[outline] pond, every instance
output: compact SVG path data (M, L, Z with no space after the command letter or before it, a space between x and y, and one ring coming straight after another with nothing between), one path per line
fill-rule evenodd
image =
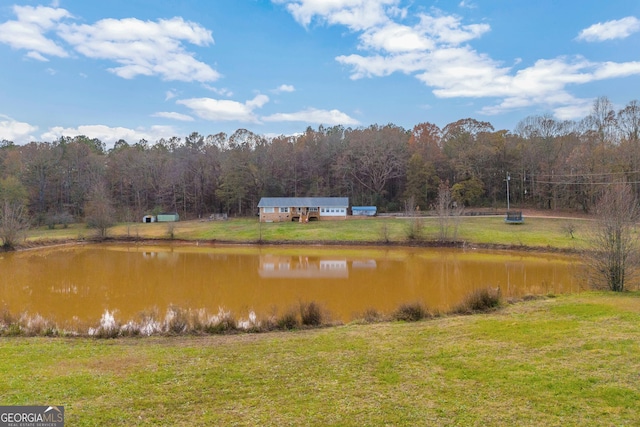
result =
M369 308L381 313L391 313L403 304L419 302L432 311L447 311L461 302L466 295L479 288L499 287L504 298L538 294L579 292L583 286L578 273L581 267L580 259L574 256L518 252L423 248L280 246L202 246L190 245L90 244L0 254L0 309L13 314L38 314L62 327L70 328L97 324L105 311L111 311L120 322L127 322L153 310L163 314L170 306L185 309L201 309L214 314L222 308L231 312L237 318L247 318L252 311L258 316L276 316L304 303L315 302L330 314L332 319L344 322L361 317Z

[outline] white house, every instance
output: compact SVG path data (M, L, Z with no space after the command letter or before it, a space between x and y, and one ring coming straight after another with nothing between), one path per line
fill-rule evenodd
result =
M266 198L262 198L258 204L260 219L261 222L272 222L295 221L304 222L316 220L325 220L346 219L348 211L349 203L348 197L280 197Z

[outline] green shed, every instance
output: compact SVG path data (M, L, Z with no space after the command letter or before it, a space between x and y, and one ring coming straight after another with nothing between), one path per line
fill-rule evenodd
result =
M157 215L157 219L156 217L157 222L174 222L179 221L179 215L176 213L162 213Z

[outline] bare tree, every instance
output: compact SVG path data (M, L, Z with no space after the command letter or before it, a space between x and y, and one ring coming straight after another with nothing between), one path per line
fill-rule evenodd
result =
M457 238L457 231L460 217L462 213L462 207L458 207L455 201L453 200L450 186L448 180L440 184L438 192L438 203L436 207L439 225L439 234L438 239L441 241L455 241Z
M98 234L98 239L103 239L107 237L108 229L115 224L115 210L110 196L104 184L97 183L91 190L89 199L85 205L85 210L87 225L92 228L96 229Z
M409 225L407 229L407 237L411 240L420 240L422 237L423 222L419 212L419 207L417 210L416 202L414 196L410 196L405 202L405 215L409 220Z
M24 231L28 228L29 223L27 213L24 205L10 202L11 201L6 200L0 202L0 240L4 249L13 249L23 235Z
M596 204L595 210L597 217L597 223L590 238L591 250L589 256L591 277L593 285L598 286L606 285L610 290L619 292L624 291L626 286L636 273L639 262L638 253L639 243L636 233L636 223L640 218L640 210L636 199L628 183L615 183L607 187Z
M4 249L13 249L23 235L24 231L29 228L29 219L25 205L26 198L26 191L16 178L11 176L4 179L0 179L0 240Z

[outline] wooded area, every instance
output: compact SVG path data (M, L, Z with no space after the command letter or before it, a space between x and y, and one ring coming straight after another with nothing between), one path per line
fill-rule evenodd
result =
M489 123L468 118L451 123L442 128L426 121L409 130L392 124L353 129L340 126L309 128L301 135L266 138L241 128L231 135L223 133L205 136L195 132L184 138L173 137L156 141L117 141L109 151L102 141L81 136L65 137L49 142L34 142L19 146L10 141L0 141L0 196L12 214L12 207L27 206L29 217L34 224L61 223L84 218L89 211L108 208L118 221L139 221L144 214L163 211L178 212L182 218L196 218L218 213L233 215L255 215L260 197L338 196L349 197L352 205L376 205L379 212L403 211L410 200L422 211L438 208L438 189L446 185L459 206L506 208L506 182L508 178L511 208L571 209L591 212L604 183L628 181L636 195L640 194L640 105L635 99L617 112L605 96L594 101L591 113L581 121L560 121L548 115L526 117L513 131L497 130Z

